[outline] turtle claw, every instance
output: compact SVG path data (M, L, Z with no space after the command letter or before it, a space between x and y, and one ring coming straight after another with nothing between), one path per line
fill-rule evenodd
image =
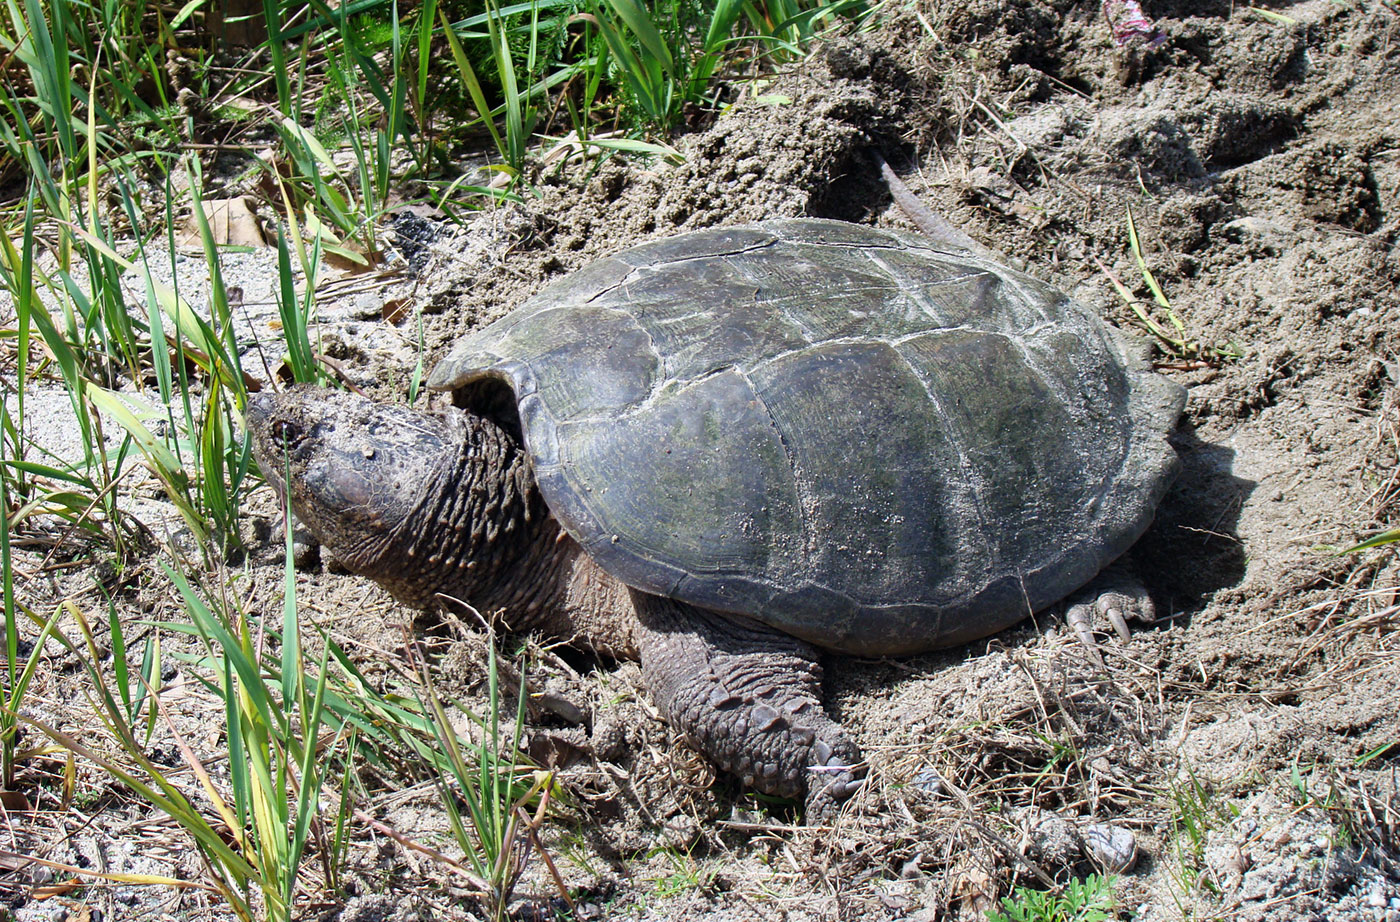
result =
M1130 639L1131 635L1122 610L1116 607L1109 607L1105 613L1107 618L1117 634L1122 641L1126 642Z
M1155 607L1145 588L1135 581L1119 576L1095 582L1067 607L1065 615L1066 622L1085 649L1094 665L1100 669L1104 668L1101 647L1094 633L1095 614L1107 621L1119 639L1125 643L1132 638L1128 620L1149 624L1156 621Z
M857 746L821 706L821 670L817 649L772 627L635 591L631 594L639 622L643 677L658 707L673 726L691 739L714 763L757 790L780 797L805 800L809 822L825 824L836 817L843 802L862 786L866 765Z
M1087 603L1078 603L1069 606L1066 611L1065 619L1096 668L1103 669L1105 665L1097 641L1094 636L1092 628L1092 606Z
M805 804L805 815L807 823L814 825L828 825L836 819L844 803L864 787L865 780L866 763L858 761L853 764L840 764L839 759L834 758L827 765L810 765Z

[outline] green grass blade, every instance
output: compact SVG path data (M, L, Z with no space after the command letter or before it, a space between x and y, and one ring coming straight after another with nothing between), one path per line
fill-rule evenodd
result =
M129 721L133 719L133 705L134 701L130 686L130 678L128 674L127 652L123 627L114 600L105 593L108 610L108 622L112 659L112 667L114 679Z
M293 100L289 72L286 59L285 44L286 39L282 32L282 6L275 0L263 0L262 6L265 27L267 31L267 39L265 43L271 59L271 67L277 92L279 111L285 116L293 113Z
M6 628L5 652L6 699L13 701L15 697L13 691L17 686L17 664L19 657L18 641L19 635L16 612L11 554L8 473L0 466L0 569L0 603L3 607L4 620ZM0 780L7 789L13 789L17 723L8 712L0 717Z
M318 669L318 679L310 712L303 714L302 726L308 728L303 744L303 758L300 766L301 784L293 815L295 820L292 835L292 850L293 858L290 862L290 880L295 883L295 872L309 835L311 821L318 813L319 796L322 789L325 772L324 764L329 761L329 753L320 753L316 737L324 722L325 710L325 699L328 683L329 650L323 647ZM338 739L343 725L328 728L333 739ZM287 895L289 903L292 895L289 891Z
M812 39L813 24L816 20L865 10L869 7L865 0L837 0L837 2L815 6L805 9L795 9L773 27L773 36L779 36L788 32L795 33L794 39L797 44Z
M728 39L744 5L744 0L717 0L706 33L702 48L706 52L716 52Z
M445 11L439 9L439 15L451 54L481 120L486 127L498 152L504 159L508 158L508 151L492 117L492 107L487 103L482 87L457 35L449 21Z
M204 602L190 585L183 574L162 562L161 568L176 587L184 603L185 609L195 620L195 626L213 640L230 662L240 681L251 691L261 687L260 674L248 651L212 613ZM252 702L256 708L258 717L264 725L272 725L273 717L268 708L268 701L264 695L254 695Z
M664 90L661 85L660 75L654 66L650 67L635 53L615 24L604 16L595 2L594 23L622 73L629 89L649 121L664 127L668 116Z
M138 713L144 707L147 713L145 729L145 739L148 743L154 731L158 716L158 697L151 693L151 689L158 689L161 675L161 654L160 633L154 633L144 646L140 676L142 680L134 710Z
M199 189L202 184L202 173L198 158L190 157L186 162L190 172L193 209L209 274L209 292L212 318L215 330L221 332L221 338L210 331L207 353L213 366L210 371L211 376L233 395L235 404L241 410L247 401L240 359L240 344L238 343L217 248Z
M296 700L300 697L301 654L297 616L295 555L294 550L294 517L289 507L283 507L284 536L283 620L281 662L282 670L282 698L284 705ZM290 481L290 459L286 459L284 473L284 483ZM281 495L285 496L289 493L284 490ZM323 694L318 689L318 699ZM324 665L321 672L324 678Z
M1369 549L1392 543L1400 542L1400 528L1392 528L1339 552L1341 554L1347 554Z
M294 380L303 383L317 383L321 379L309 333L309 317L295 291L294 274L289 246L284 234L279 227L277 238L278 266L278 287L277 303L286 353L287 366ZM314 286L308 279L307 292L314 292Z
M513 58L500 15L498 13L487 20L492 54L495 60L504 98L506 122L506 164L518 174L523 168L525 142L524 131L524 103L519 92ZM491 0L487 0L488 13L497 7Z
M638 41L648 57L658 63L662 69L668 73L675 73L676 65L670 49L645 6L637 0L605 0L619 18L626 24Z
M1131 209L1126 209L1127 225L1131 250L1137 262L1143 277L1158 305L1170 310L1171 305L1147 266L1140 243Z

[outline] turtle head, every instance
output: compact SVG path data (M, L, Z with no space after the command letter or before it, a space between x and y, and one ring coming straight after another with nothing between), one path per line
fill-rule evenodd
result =
M299 519L331 554L352 570L378 579L391 575L400 562L415 519L462 453L463 427L454 410L445 415L372 402L354 394L298 385L279 394L258 394L248 401L246 417L256 459L269 483L286 499Z

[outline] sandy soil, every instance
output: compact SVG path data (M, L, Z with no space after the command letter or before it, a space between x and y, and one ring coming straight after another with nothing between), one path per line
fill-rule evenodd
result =
M544 178L528 203L483 214L466 230L405 212L394 224L404 274L387 289L327 296L322 312L329 350L361 386L397 400L416 355L416 329L379 319L382 300L404 296L423 306L426 355L439 356L462 330L500 315L548 281L622 247L690 228L804 214L907 227L866 153L879 150L936 212L1129 330L1142 328L1109 280L1110 273L1148 299L1127 235L1130 208L1147 262L1184 325L1188 349L1159 351L1161 371L1191 388L1178 444L1185 470L1132 559L1154 594L1161 618L1123 643L1104 635L1105 669L1095 667L1055 613L967 648L902 661L829 660L826 701L870 757L870 781L833 829L809 829L715 773L656 717L635 668L562 653L541 658L530 679L583 707L585 727L546 715L526 730L533 755L559 761L569 802L552 826L552 847L587 919L977 919L1014 886L1086 875L1111 859L1092 842L1130 835L1137 860L1115 880L1119 919L1400 920L1400 643L1395 632L1400 565L1393 549L1339 556L1330 552L1395 523L1400 496L1400 270L1394 250L1400 204L1400 14L1376 0L1307 0L1255 9L1218 2L1146 2L1161 40L1116 45L1099 3L1064 0L929 0L865 33L841 39L763 89L789 103L746 101L675 142L688 159L679 167L610 162L584 181L579 170ZM94 790L87 825L51 817L25 826L16 843L56 860L199 874L177 836L83 770ZM432 863L362 834L352 853L354 900L306 914L348 920L476 917ZM335 567L309 566L297 590L305 619L330 628L374 669L378 651L399 649L415 615ZM112 888L85 898L118 919L219 914L196 896ZM439 659L444 689L480 701L482 643L447 630ZM406 788L376 808L386 822L429 839L443 824L430 791ZM281 612L275 539L236 574L250 611ZM152 577L135 580L116 598L124 617L179 619L171 593ZM81 693L72 663L55 653L40 686L50 717ZM543 876L522 882L515 918L552 918ZM193 690L181 706L214 753L216 710ZM58 917L12 875L6 897L24 920ZM39 598L88 589L92 576L69 572L28 586ZM249 292L266 283L267 258L234 261ZM250 533L265 533L274 516L270 494L259 492Z

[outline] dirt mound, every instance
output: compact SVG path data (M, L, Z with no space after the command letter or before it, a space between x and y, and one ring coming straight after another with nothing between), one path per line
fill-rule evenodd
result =
M1394 555L1329 556L1395 516L1398 265L1394 253L1400 129L1378 113L1400 111L1400 20L1382 7L1303 2L1266 14L1204 4L1154 5L1156 40L1115 44L1099 4L972 1L893 17L872 34L848 37L771 88L791 105L742 105L682 144L685 165L645 172L612 165L585 187L553 183L527 208L539 274L508 284L502 310L553 275L638 240L705 225L798 214L903 224L862 151L881 150L925 203L1131 330L1144 328L1109 276L1135 289L1168 339L1158 350L1163 371L1192 387L1179 447L1186 469L1134 557L1167 616L1124 646L1111 642L1108 673L1098 674L1052 618L954 653L897 663L829 662L828 701L870 754L873 781L833 834L810 836L755 817L750 800L708 775L647 811L589 812L597 836L616 843L635 898L652 873L635 863L642 840L669 854L682 847L697 891L667 903L668 916L753 918L758 894L777 893L768 909L791 918L976 916L1010 885L1086 873L1096 867L1083 847L1047 847L1038 831L1053 816L1073 844L1095 823L1133 831L1141 857L1118 891L1148 919L1227 910L1246 918L1372 918L1398 896L1390 758L1400 729ZM693 756L674 744L663 756L637 741L608 753L640 789L685 775ZM1142 255L1181 326L1148 293L1130 241L1129 212Z

